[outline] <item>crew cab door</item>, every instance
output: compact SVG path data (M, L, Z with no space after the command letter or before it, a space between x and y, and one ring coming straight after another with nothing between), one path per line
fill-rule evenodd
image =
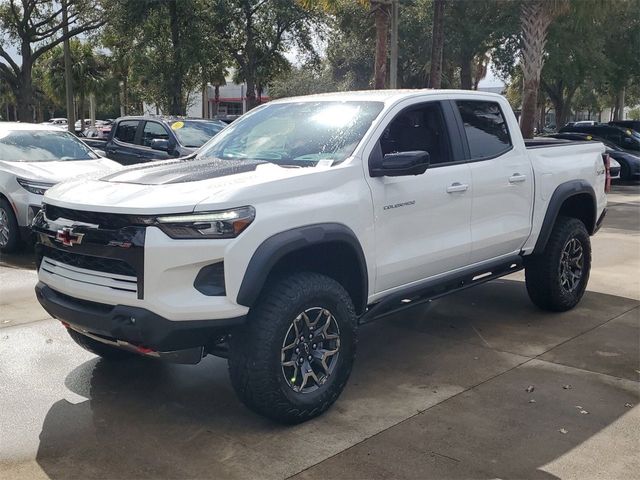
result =
M147 162L157 160L166 160L174 157L175 156L168 152L172 151L175 145L166 127L161 123L154 121L145 121L142 132L141 143L141 147L138 153L142 156L141 161ZM161 150L152 148L153 140L163 140L167 142L167 146L166 150Z
M519 145L514 144L507 119L499 103L495 101L462 99L451 102L464 130L463 140L466 144L473 188L471 222L472 245L470 263L476 263L519 252L529 235L531 229L534 182L531 163L523 144ZM515 124L511 128L518 128Z
M107 144L105 150L109 158L124 165L128 165L141 162L142 158L139 152L140 120L131 119L133 120L122 120L117 123L115 132L113 134L111 139Z
M422 175L371 177L371 168L365 173L372 192L375 223L376 281L375 292L379 293L464 266L468 263L471 245L470 221L471 211L471 175L469 167L463 160L463 153L456 130L453 136L451 128L458 129L449 102L432 101L403 107L398 105L391 113L390 121L379 126L373 139L369 157L370 164L385 154L410 151L427 151L430 156L430 165Z

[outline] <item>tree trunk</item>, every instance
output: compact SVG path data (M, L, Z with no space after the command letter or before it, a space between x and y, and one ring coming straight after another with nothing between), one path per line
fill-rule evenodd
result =
M84 91L81 90L79 96L79 115L78 115L80 122L80 132L83 132L85 128L84 127L85 121L84 123L85 117L85 95Z
M624 116L625 98L625 87L623 87L617 92L616 99L616 104L614 116L613 120L622 120Z
M390 13L390 1L377 1L372 1L372 7L375 19L376 41L374 72L374 89L385 89L387 70L387 54Z
M33 122L34 120L32 73L32 64L31 49L28 43L22 44L22 66L19 79L19 84L15 93L17 108L17 119L22 122Z
M75 120L73 83L72 74L72 61L70 49L70 42L68 38L63 43L64 63L65 89L67 116L67 128L70 133L75 133ZM62 8L63 34L68 37L68 25L67 4L67 0L62 0L61 4Z
M430 88L441 88L443 51L444 49L444 14L445 0L434 0L434 12L432 30L432 46L430 72Z
M460 66L461 69L460 72L461 88L465 90L471 90L473 82L472 76L472 72L471 61L469 58L465 58L461 61Z
M548 28L553 18L546 3L541 0L529 0L522 3L521 17L522 39L523 100L520 127L524 138L532 138L536 116L536 110L541 71L544 63L544 51L546 43Z
M169 9L169 15L172 45L172 52L174 68L169 73L169 90L168 94L169 102L169 115L185 115L185 108L182 89L183 72L182 57L182 50L180 34L179 16L178 9L177 0L171 0L168 5Z
M218 115L219 109L219 100L220 86L216 84L214 87L214 101L213 114L214 118Z

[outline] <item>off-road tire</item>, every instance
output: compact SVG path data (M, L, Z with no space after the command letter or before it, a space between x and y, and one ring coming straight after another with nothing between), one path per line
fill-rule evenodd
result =
M527 258L525 262L525 271L526 287L530 298L535 305L542 309L557 312L561 312L569 310L576 306L584 294L588 282L591 264L591 248L589 235L584 224L578 219L561 216L557 219L545 249L542 253ZM561 284L561 266L563 252L565 248L573 239L577 240L582 248L583 261L581 275L574 289L567 291Z
M0 246L0 252L5 253L12 253L20 249L21 243L20 233L18 223L13 209L7 200L3 198L0 198L0 214L4 214L6 216L8 229L8 238L7 242L4 246Z
M66 328L71 338L81 347L88 351L97 355L106 360L113 361L120 361L132 359L140 357L140 355L99 342L70 328Z
M264 292L248 314L247 323L230 337L229 370L232 384L242 402L253 411L281 423L294 424L304 422L325 412L336 400L342 391L349 377L355 357L357 320L351 298L341 285L329 277L317 273L306 272L292 274L272 283ZM318 307L330 311L339 327L340 351L335 367L325 383L312 392L303 393L294 391L283 374L281 352L284 340L295 318L307 309Z

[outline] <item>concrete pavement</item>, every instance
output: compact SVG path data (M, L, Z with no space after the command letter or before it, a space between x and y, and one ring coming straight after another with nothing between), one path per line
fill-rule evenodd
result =
M15 478L325 478L636 478L640 469L640 219L640 187L635 185L616 187L605 227L593 240L594 264L588 292L578 308L563 314L549 314L535 309L529 301L519 275L492 282L362 327L357 362L344 394L330 411L318 419L296 427L281 427L250 413L237 400L230 385L224 360L210 357L197 366L166 365L144 360L112 366L75 346L58 323L47 318L31 294L35 278L28 255L0 261L0 478Z

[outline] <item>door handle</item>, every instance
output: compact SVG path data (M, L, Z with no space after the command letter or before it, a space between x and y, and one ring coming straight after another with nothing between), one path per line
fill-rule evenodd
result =
M464 184L457 182L453 182L448 188L447 186L446 192L448 193L463 192L467 190L469 186L468 184Z
M509 183L520 183L525 181L526 180L526 176L518 173L516 173L509 177Z

